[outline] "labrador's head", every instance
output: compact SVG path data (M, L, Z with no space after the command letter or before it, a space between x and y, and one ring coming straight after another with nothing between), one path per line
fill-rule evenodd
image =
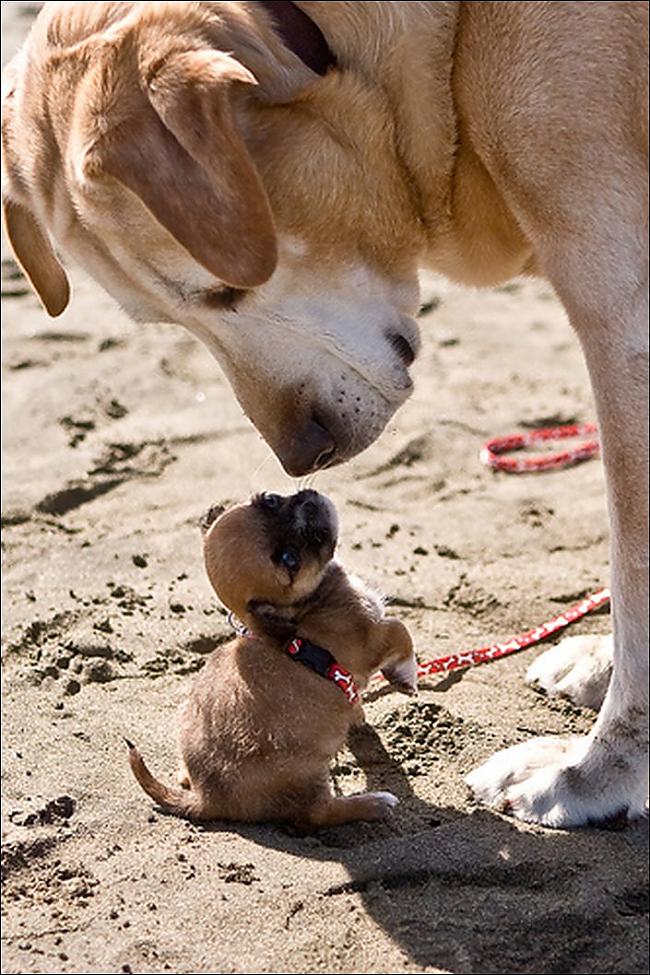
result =
M50 314L60 314L69 300L68 279L52 248L50 236L81 263L136 320L179 322L202 340L219 360L242 406L289 472L296 475L350 458L373 441L412 389L408 369L418 350L416 269L422 242L416 198L401 160L393 117L384 94L345 70L317 76L280 43L265 12L252 4L48 4L23 51L9 67L4 105L5 221L15 253Z

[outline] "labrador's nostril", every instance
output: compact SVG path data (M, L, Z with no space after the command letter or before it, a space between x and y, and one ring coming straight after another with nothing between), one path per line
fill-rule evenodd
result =
M321 451L314 463L314 470L320 470L328 466L334 458L336 451L335 445L333 445Z
M408 367L413 363L416 357L416 353L408 340L402 334L395 332L388 333L388 339L404 364Z

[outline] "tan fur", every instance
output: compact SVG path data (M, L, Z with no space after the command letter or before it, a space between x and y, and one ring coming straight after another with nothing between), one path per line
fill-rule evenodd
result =
M420 219L420 192L396 151L401 139L387 94L354 72L334 73L319 81L281 43L256 4L217 3L54 5L42 12L29 39L29 72L17 58L6 106L6 200L19 202L139 320L181 321L210 347L224 368L244 408L279 455L286 455L313 413L323 418L341 447L354 416L369 421L347 450L357 449L378 431L411 390L406 371L383 335L371 359L394 356L367 410L364 392L374 364L359 369L335 335L326 348L315 334L313 339L330 358L331 382L346 382L348 400L363 403L356 415L339 418L329 403L314 398L314 356L299 343L290 356L285 352L287 311L275 309L279 336L269 334L269 351L279 350L279 360L255 355L261 324L240 314L225 331L213 327L221 318L209 298L218 283L246 288L270 278L266 300L263 287L255 293L272 305L276 289L298 284L309 269L304 295L315 304L316 326L336 325L343 311L359 329L353 307L345 309L367 286L376 292L377 316L387 333L404 331L417 349L417 329L411 317L417 308L417 263L425 248L425 228ZM330 313L319 297L325 283L345 272L349 296ZM273 224L281 236L281 274L272 275L276 258ZM156 72L165 81L162 88L149 84ZM285 245L294 238L301 243L297 254ZM16 252L23 265L28 247ZM254 316L269 317L263 306ZM260 368L249 368L253 354ZM364 271L357 284L354 268Z
M260 602L297 621L298 635L330 650L340 664L352 672L359 688L365 687L371 674L386 665L388 678L397 664L413 662L411 682L396 678L398 689L413 694L415 674L412 643L405 627L398 620L384 619L378 601L352 583L338 563L308 560L293 581L270 560L270 545L259 510L251 505L240 505L225 512L211 525L204 539L207 572L218 596L246 622L254 636L243 636L211 653L182 710L180 737L183 788L168 788L152 777L136 747L130 746L130 766L143 789L165 810L191 819L262 820L291 820L303 826L320 826L361 819L377 819L388 815L395 798L379 793L344 798L332 796L327 765L341 747L351 725L364 719L360 704L351 707L342 691L333 683L291 659L284 648L289 640L272 638L248 604Z
M46 4L23 51L8 68L3 128L6 225L16 253L51 314L61 312L68 299L67 281L47 238L49 234L83 264L139 321L179 321L202 340L220 362L243 408L291 474L307 473L323 463L344 462L372 443L412 390L403 342L417 354L418 268L426 266L470 285L492 285L522 273L545 275L559 294L586 355L601 431L612 531L614 675L596 727L568 760L561 742L558 761L523 783L518 815L554 825L577 825L625 807L631 818L642 813L647 793L648 555L648 186L648 2L349 2L306 0L297 4L320 26L337 59L337 69L320 78L282 42L267 11L254 2ZM580 802L564 771L578 766L589 787ZM227 285L248 289L234 308ZM511 781L508 757L501 781Z

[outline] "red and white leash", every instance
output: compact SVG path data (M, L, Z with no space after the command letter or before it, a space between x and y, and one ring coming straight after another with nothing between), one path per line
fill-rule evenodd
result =
M531 473L566 467L590 458L599 452L599 442L597 438L597 426L591 423L587 423L532 430L525 433L497 437L488 441L481 450L480 459L483 464L493 469L513 473ZM579 444L574 449L521 458L511 458L503 455L526 447L534 443L573 438L579 436L588 436L592 438Z
M491 439L481 448L480 459L486 466L510 473L526 473L566 467L594 456L599 451L599 441L593 438L598 428L591 423L540 429ZM465 668L497 659L526 648L546 638L608 602L610 598L609 589L602 589L585 598L549 621L509 640L470 650L459 652L422 662L418 666L418 677ZM591 440L585 441L573 449L518 459L502 456L508 452L521 449L535 442L556 440L592 435Z
M463 651L422 662L418 667L418 676L423 677L440 672L447 672L498 659L535 644L567 626L592 611L606 604L610 599L609 589L603 589L587 597L547 622L507 641L467 651Z

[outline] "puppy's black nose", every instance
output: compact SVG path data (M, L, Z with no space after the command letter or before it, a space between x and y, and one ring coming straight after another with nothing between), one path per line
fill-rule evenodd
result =
M333 437L323 425L312 417L304 428L296 432L287 448L278 453L283 466L289 475L296 477L305 475L329 465L333 459L336 452L336 444Z
M315 502L311 501L305 501L302 506L302 510L305 516L309 519L313 519L317 515L319 510L318 506Z

